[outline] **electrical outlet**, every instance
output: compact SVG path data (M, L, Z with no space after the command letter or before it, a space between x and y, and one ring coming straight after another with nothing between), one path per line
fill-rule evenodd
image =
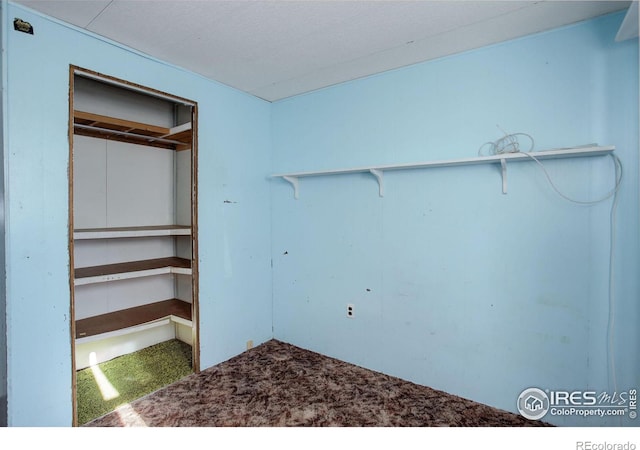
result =
M347 304L347 317L350 318L354 318L354 305L352 304Z

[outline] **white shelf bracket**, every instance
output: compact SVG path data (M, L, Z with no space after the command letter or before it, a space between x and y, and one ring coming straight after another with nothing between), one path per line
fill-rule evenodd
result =
M294 197L296 200L299 199L299 182L298 177L292 176L283 176L282 178L291 184L294 190Z
M503 194L507 194L507 167L506 160L504 159L500 159L501 164L502 180L502 192Z
M379 186L379 196L382 197L384 196L384 184L383 171L379 169L369 169L370 173L376 178Z

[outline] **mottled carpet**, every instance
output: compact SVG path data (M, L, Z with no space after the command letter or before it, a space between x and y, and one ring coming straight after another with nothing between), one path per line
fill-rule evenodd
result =
M177 382L135 401L91 422L87 426L218 427L286 427L290 426L390 427L461 426L468 427L490 426L500 427L547 426L542 422L530 421L520 416L410 382L369 370L281 342L271 340L218 365L188 376Z

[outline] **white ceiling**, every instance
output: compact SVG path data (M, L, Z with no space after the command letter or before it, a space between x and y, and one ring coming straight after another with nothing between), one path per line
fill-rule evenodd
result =
M429 1L348 1L326 0L322 1L188 0L15 0L20 4L128 46L145 53L267 100L273 101L353 79L550 29L627 8L630 1L465 1L459 0Z

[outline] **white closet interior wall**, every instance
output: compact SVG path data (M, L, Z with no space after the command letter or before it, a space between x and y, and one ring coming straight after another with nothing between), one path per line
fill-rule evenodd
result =
M73 165L74 229L121 227L148 225L191 225L191 150L177 151L85 136L74 135ZM74 83L74 109L97 114L166 127L170 127L191 121L191 107L177 106L173 102L123 89L85 78L76 76ZM192 302L191 278L167 274L136 279L76 286L74 302L76 320L172 298ZM189 235L170 239L161 237L129 239L76 240L74 244L75 268L176 256L191 259L191 241ZM153 330L153 336L148 334L135 346L140 348L175 336L191 344L191 329L182 330L170 324L163 330ZM100 360L106 360L123 352L119 345L131 346L129 341L136 336L128 336L128 340L123 337L101 344L91 344L91 350L102 349ZM87 366L87 355L82 344L76 347L78 369Z

